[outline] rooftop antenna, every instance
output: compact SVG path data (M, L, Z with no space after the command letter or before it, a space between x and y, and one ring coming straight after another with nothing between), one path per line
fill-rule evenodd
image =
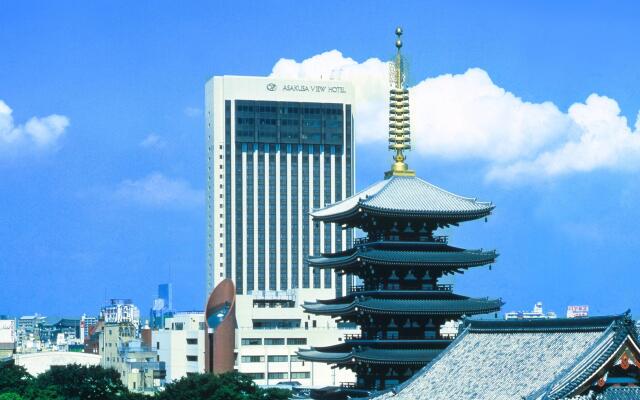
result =
M409 91L405 88L406 72L406 62L401 53L402 43L401 36L403 32L401 27L397 27L395 33L397 35L395 45L397 49L396 55L394 60L390 65L390 86L389 125L389 149L395 151L393 158L394 162L390 170L385 173L385 179L395 176L415 176L415 171L409 170L408 166L405 162L406 158L403 152L411 148L410 143Z

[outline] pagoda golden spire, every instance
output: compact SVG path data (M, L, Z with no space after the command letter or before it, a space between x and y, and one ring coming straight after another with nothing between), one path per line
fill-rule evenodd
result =
M411 148L410 143L409 91L405 87L406 70L405 69L405 61L401 53L402 43L401 37L402 33L402 29L398 27L395 32L396 36L396 44L397 52L394 61L390 65L390 78L391 82L389 112L389 149L395 151L393 158L394 162L390 170L385 173L385 179L394 176L415 176L415 171L409 170L408 166L405 162L406 157L403 152Z

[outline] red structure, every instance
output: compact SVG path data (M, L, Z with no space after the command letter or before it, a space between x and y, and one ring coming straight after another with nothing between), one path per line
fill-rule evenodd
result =
M237 324L235 313L235 286L230 279L225 279L217 285L209 297L205 309L205 327L206 331L205 336L206 340L205 349L205 371L216 374L233 371L235 358L234 352L235 342L235 331Z

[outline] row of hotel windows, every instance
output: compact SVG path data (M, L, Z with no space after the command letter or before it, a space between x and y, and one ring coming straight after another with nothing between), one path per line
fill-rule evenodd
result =
M268 372L268 379L288 379L288 372ZM291 372L291 379L310 379L310 372ZM259 379L265 379L265 373L242 373L254 380Z
M281 249L280 260L282 266L287 264L287 249L291 249L291 259L295 262L298 258L298 236L287 237L287 220L291 224L290 228L292 233L298 232L298 207L300 202L303 210L310 208L309 183L309 173L313 173L314 182L320 182L320 157L324 159L325 184L323 188L314 190L313 202L314 206L320 205L320 192L324 191L324 204L331 203L332 185L336 200L343 198L342 189L343 172L340 158L343 154L340 146L314 146L286 145L287 154L297 151L302 153L302 197L298 198L297 156L291 157L291 170L287 168L286 156L280 157L280 175L281 181L280 192L276 192L276 170L275 153L286 146L276 145L254 145L238 144L235 163L236 173L236 190L246 184L246 204L253 204L254 198L253 156L249 153L246 159L246 170L243 171L242 155L251 151L258 153L258 189L257 198L258 208L254 211L251 207L247 208L245 214L238 212L235 219L237 255L236 275L237 293L243 293L243 260L245 256L242 252L243 240L246 240L247 290L252 290L254 286L253 276L254 260L253 231L257 230L258 236L263 238L266 233L265 207L266 203L265 172L265 164L264 155L268 154L270 188L269 186L269 265L276 266L276 223L281 223L280 242ZM342 228L328 226L325 230L325 249L320 248L320 229L314 230L314 254L329 250L331 243L331 235L335 235L335 249L342 249ZM320 287L320 270L315 270L312 278L309 277L309 271L306 267L302 269L303 277L302 287ZM259 266L257 288L264 291L265 281L264 266ZM291 175L291 208L287 208L287 170ZM227 274L231 275L231 241L227 239ZM276 290L276 268L270 268L270 290ZM298 284L298 268L292 268L291 286L295 288ZM287 287L287 268L282 268L280 276L281 287ZM331 287L331 271L326 270L324 287ZM331 176L331 154L338 156L335 162L335 176ZM303 236L308 238L309 230L305 212L303 227ZM227 214L226 236L231 237L231 217ZM280 221L276 220L276 198L280 197ZM258 242L258 253L262 256L266 251L263 240ZM236 210L242 209L243 203L242 196L236 196ZM303 254L309 253L308 243L305 239L303 243ZM309 168L308 155L314 155L313 169ZM258 225L254 228L254 212L257 212ZM230 173L226 173L227 186L231 185ZM243 237L243 224L246 224L247 238ZM230 201L230 190L226 190L227 201ZM227 164L231 155L227 147ZM351 236L350 229L347 234L349 243ZM347 185L347 195L350 194L350 185ZM287 211L291 213L289 217Z
M302 362L298 355L291 355L289 360L289 356L285 355L267 355L267 362ZM264 356L256 356L253 355L249 356L241 356L241 363L260 363L264 362L265 358Z
M197 345L198 343L198 339L196 338L186 338L186 343L189 345ZM157 350L160 349L160 342L156 342L156 348Z
M242 346L259 345L263 344L263 338L243 338L241 341ZM264 345L285 345L285 338L264 338ZM305 338L286 338L286 345L307 345L307 339Z

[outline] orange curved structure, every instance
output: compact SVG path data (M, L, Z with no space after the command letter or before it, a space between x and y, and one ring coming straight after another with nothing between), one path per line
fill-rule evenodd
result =
M205 371L216 374L233 371L235 358L234 352L235 342L235 332L237 324L235 313L235 286L230 279L225 279L217 285L209 297L205 309Z

